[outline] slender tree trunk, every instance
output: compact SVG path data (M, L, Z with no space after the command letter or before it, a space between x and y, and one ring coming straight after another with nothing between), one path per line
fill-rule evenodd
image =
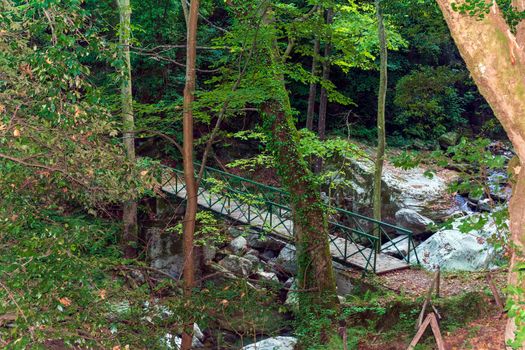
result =
M187 0L180 0L181 2L181 6L183 11L184 19L185 19L186 25L188 25L189 17L188 9Z
M134 118L132 100L132 91L131 68L129 42L131 28L130 27L131 13L130 0L118 0L120 19L120 24L119 39L122 51L121 53L125 64L122 70L121 97L121 104L123 128L123 141L127 159L133 164L135 160ZM128 258L133 258L137 256L138 231L137 218L137 201L126 201L123 205L123 220L124 230L123 234L124 248L124 255Z
M308 103L306 125L307 129L313 130L313 126L315 111L315 105L317 94L317 82L314 81L310 83ZM314 41L312 61L312 67L311 72L313 79L317 78L318 72L318 61L320 50L320 40L316 37Z
M184 287L184 293L189 302L192 295L192 290L195 285L195 269L194 240L195 224L197 209L197 191L193 161L193 115L192 110L196 81L196 56L199 0L191 0L188 18L187 35L187 42L186 73L183 106L183 154L184 176L186 185L187 197L186 211L184 219L183 230L183 243L184 265L183 269ZM193 335L193 318L190 318L185 325L182 336L182 350L188 350L191 348Z
M385 107L387 88L387 57L388 53L387 50L386 35L384 26L383 15L380 0L375 0L376 12L378 24L378 32L380 47L380 79L378 95L377 123L378 135L378 140L375 164L374 184L373 203L373 214L376 221L381 221L381 213L382 199L381 195L382 189L382 178L386 141L385 116ZM379 237L377 249L380 247L381 232L378 227L375 234Z
M322 87L320 94L319 114L318 123L318 135L321 140L325 140L326 134L326 123L327 113L328 99L327 92L326 88ZM328 38L324 50L324 58L322 66L323 68L322 77L323 81L329 80L330 76L330 70L331 38ZM326 9L326 24L331 26L333 19L333 9ZM320 172L322 169L322 159L318 158L316 165L316 172Z
M488 102L507 133L513 144L522 165L525 159L525 54L523 46L518 45L517 38L523 38L525 34L522 23L518 26L516 36L513 35L497 5L493 5L489 13L482 20L453 11L451 7L454 0L437 0L453 37L464 60L481 93ZM509 284L518 287L519 293L511 293L508 298L512 305L509 311L509 319L506 330L506 339L513 339L515 330L523 332L525 324L522 316L516 318L515 315L525 312L524 303L525 276L518 266L525 263L524 249L525 245L525 172L520 165L514 169L517 181L513 188L513 193L509 208L511 240L514 247L509 272ZM521 348L525 348L521 341Z

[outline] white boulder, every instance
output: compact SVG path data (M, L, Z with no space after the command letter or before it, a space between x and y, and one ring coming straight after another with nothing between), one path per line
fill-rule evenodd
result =
M500 254L488 241L489 238L494 238L505 239L508 232L506 228L502 228L497 226L495 221L492 217L487 215L475 214L457 219L453 223L451 228L444 228L419 245L416 249L420 262L425 269L434 270L438 267L445 271L474 271L493 268L496 260ZM485 217L487 221L480 230L474 230L464 233L460 229L462 225L470 225L466 220L477 221ZM415 257L412 253L410 262L415 263Z
M242 350L293 350L298 341L295 337L285 336L276 336L278 337L268 338L260 341L253 344L248 345L242 348Z

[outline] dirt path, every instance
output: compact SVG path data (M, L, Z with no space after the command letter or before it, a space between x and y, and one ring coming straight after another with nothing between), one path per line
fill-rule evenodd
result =
M408 269L406 270L396 271L379 276L378 277L380 284L391 290L413 296L423 296L428 290L434 275L427 271L419 269ZM468 292L480 292L489 288L486 272L465 272L461 273L441 273L440 295L444 297L456 295ZM494 282L500 292L506 284L507 273L506 270L497 270L492 273Z

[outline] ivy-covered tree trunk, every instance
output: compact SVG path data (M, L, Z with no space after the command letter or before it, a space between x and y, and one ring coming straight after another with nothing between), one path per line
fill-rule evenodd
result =
M381 212L382 200L381 196L382 188L382 178L386 141L385 118L385 107L387 88L387 50L386 35L384 26L383 15L380 0L375 0L376 13L378 24L378 32L380 47L380 80L378 94L377 127L378 131L378 141L376 155L374 181L373 206L373 214L375 220L381 221ZM379 228L376 233L379 238L381 238L381 233ZM379 248L380 244L376 247Z
M186 73L183 103L183 155L184 175L186 187L186 209L183 226L183 246L184 264L183 268L184 288L184 294L189 303L192 294L192 290L195 285L195 267L194 244L194 236L198 203L197 200L197 188L193 160L193 144L194 140L193 131L193 105L196 82L196 60L197 34L199 10L199 0L192 0L189 9L187 31L186 58ZM185 323L182 335L182 350L188 350L192 348L193 330L193 318L189 318Z
M132 100L132 91L131 68L129 42L131 28L130 27L131 8L129 0L118 0L120 19L120 25L119 38L121 49L121 53L124 63L122 70L121 95L121 106L123 129L123 141L126 154L128 160L133 163L135 162L134 118ZM138 234L137 213L137 201L126 201L123 205L123 220L124 230L123 234L124 252L125 257L130 258L136 257L137 253Z
M518 25L516 37L511 31L497 5L493 3L488 14L482 19L452 10L453 0L437 0L453 37L466 64L481 93L487 101L504 128L515 149L522 165L525 159L525 48L517 43L517 38L522 38L525 34L523 24ZM524 274L525 254L525 171L522 166L517 166L513 171L517 174L509 209L511 238L514 249L512 256L508 282L516 288L511 288L508 300L509 318L506 330L506 339L515 339L515 345L525 349L525 278Z
M308 164L302 157L297 147L299 136L292 116L280 102L268 102L263 106L264 123L271 136L270 146L274 154L278 172L283 185L290 193L293 212L294 232L297 251L298 272L297 274L298 286L301 291L299 295L299 303L301 311L318 313L324 310L336 309L338 305L335 280L332 265L332 259L329 248L328 229L326 215L319 189L314 180Z

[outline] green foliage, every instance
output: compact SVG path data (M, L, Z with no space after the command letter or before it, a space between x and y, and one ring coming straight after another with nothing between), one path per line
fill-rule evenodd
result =
M453 71L447 67L427 67L423 66L400 79L396 87L395 104L399 110L394 119L394 123L404 127L404 132L416 138L427 139L436 138L447 131L464 125L466 121L463 117L464 103L455 84L467 78L464 72Z
M2 81L0 88L0 153L2 174L12 166L6 163L14 162L23 166L15 168L23 171L16 176L10 176L11 186L22 187L24 182L32 184L28 190L39 187L89 208L100 206L104 202L115 202L141 196L148 192L156 183L155 174L151 167L155 163L146 160L133 164L127 163L119 140L115 138L119 133L119 126L110 114L110 107L101 90L91 84L88 78L91 74L90 67L83 62L93 56L98 56L101 63L113 53L105 47L105 41L98 36L97 27L88 27L89 13L77 2L52 2L44 4L32 3L26 6L4 1L0 15L0 64L0 74ZM49 24L47 16L55 18L54 24Z
M228 236L224 232L218 220L211 212L203 211L198 211L196 217L196 225L194 243L197 246L209 246L220 245L224 243L228 240ZM182 237L183 231L183 223L178 223L177 225L167 229L167 232L173 232Z
M493 4L497 4L502 11L506 20L509 25L514 30L520 21L525 18L525 11L518 11L513 4L512 0L493 0L489 1L479 0L466 0L461 3L452 3L452 9L462 14L466 14L473 17L477 17L479 19L483 19L490 11Z

